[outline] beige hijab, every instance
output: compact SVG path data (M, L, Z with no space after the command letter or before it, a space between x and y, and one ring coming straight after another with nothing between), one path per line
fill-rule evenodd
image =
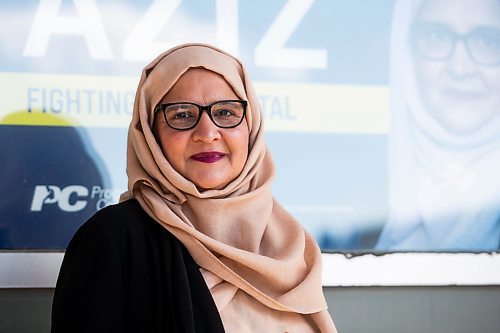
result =
M333 322L327 311L321 283L321 255L316 242L272 197L270 186L274 173L273 163L264 143L262 121L258 100L245 70L239 61L226 53L211 46L199 44L185 44L169 50L162 54L144 69L136 94L132 120L129 128L127 158L128 190L121 199L135 198L147 213L182 242L199 265L217 306L227 332L336 332ZM155 107L184 72L193 67L201 67L222 75L240 98L248 101L247 120L250 138L248 159L240 175L223 189L201 191L190 181L174 170L163 154L152 131Z

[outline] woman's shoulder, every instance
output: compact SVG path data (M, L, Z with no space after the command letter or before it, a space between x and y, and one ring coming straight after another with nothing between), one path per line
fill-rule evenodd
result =
M98 234L120 241L146 232L150 229L154 229L159 226L142 208L138 202L134 199L130 199L121 203L110 205L98 211L81 226L75 235L76 239L81 235L94 235Z
M97 212L78 229L68 245L67 252L72 253L89 247L103 249L112 249L119 255L126 253L143 253L164 247L169 244L174 247L181 244L170 232L155 221L145 212L136 200L132 199L123 202L105 207Z
M151 220L151 217L143 210L138 201L134 199L130 199L119 203L107 206L95 213L85 224L96 225L102 226L107 228L120 229L140 226L145 221Z
M89 221L107 221L109 224L109 221L133 221L139 218L144 218L148 216L144 211L136 199L131 199L115 204L109 205L98 211L94 215Z

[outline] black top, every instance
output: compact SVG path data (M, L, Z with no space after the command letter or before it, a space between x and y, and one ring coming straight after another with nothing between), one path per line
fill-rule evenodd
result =
M130 332L164 333L169 332L225 332L216 306L196 263L183 245L170 233L146 214L135 199L125 202L102 209L80 227L68 246L60 271L55 291L52 308L52 333L71 332L71 333Z

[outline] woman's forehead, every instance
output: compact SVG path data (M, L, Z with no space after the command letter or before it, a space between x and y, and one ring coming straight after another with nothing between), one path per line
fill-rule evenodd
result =
M458 33L466 33L479 26L488 26L495 27L500 29L500 0L495 0L427 0L422 3L416 18L419 21L430 21L445 24L454 30Z
M190 101L205 104L225 99L233 99L240 98L236 93L230 83L220 74L205 68L195 67L197 68L191 68L181 75L171 88L162 99L162 102Z

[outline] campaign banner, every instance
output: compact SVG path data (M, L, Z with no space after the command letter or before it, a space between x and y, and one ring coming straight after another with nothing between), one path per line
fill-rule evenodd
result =
M1 154L0 249L63 250L78 227L99 209L117 202L120 194L126 191L126 139L136 90L142 68L162 52L183 42L211 43L242 59L255 85L264 118L266 140L277 169L273 192L279 202L315 237L323 251L347 252L428 251L471 252L498 251L500 239L500 191L498 171L500 164L500 96L500 14L500 3L480 0L471 8L461 0L455 4L417 0L341 1L315 0L244 1L232 0L195 1L191 0L31 0L0 3L0 138ZM461 19L465 11L470 19Z

